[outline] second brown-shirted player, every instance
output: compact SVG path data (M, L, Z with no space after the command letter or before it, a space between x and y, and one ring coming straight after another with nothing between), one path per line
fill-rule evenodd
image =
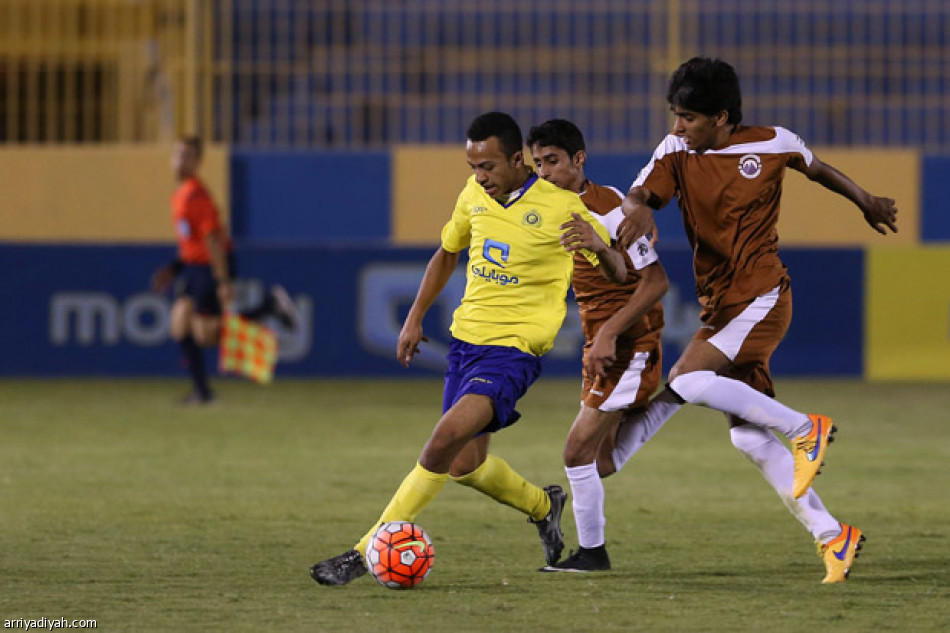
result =
M572 489L572 501L580 549L564 560L546 567L542 571L593 571L611 568L605 545L604 489L600 477L619 467L666 420L679 405L673 401L656 403L650 415L642 412L661 380L661 335L664 317L660 300L668 288L668 280L648 237L641 238L624 252L627 275L622 283L607 281L599 271L576 255L572 283L579 308L585 338L581 408L569 432L564 453L565 470ZM613 239L623 216L620 207L623 197L616 189L592 183L585 176L586 151L582 133L572 122L555 118L531 129L527 141L541 177L579 195L593 216L605 226ZM589 223L577 220L568 223L581 243L591 247L596 238ZM630 446L621 458L612 456L615 441L624 442L617 432L623 418ZM637 411L639 423L624 418Z

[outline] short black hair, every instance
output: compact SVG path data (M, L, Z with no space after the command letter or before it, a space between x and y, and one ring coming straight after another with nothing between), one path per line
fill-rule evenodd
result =
M203 142L201 137L196 135L186 135L188 136L183 136L179 139L181 143L190 148L195 152L197 158L201 158L203 154Z
M694 57L681 65L671 76L667 94L667 101L673 106L679 106L695 112L711 116L723 111L728 111L728 124L739 124L742 118L741 94L738 77L733 67L722 60L703 57Z
M510 157L523 149L522 135L521 130L514 118L506 113L494 111L481 114L473 120L466 133L468 140L477 142L486 140L491 137L498 137L502 150L506 157Z
M565 119L551 119L530 129L527 141L528 148L537 145L544 147L555 147L563 150L571 157L575 156L579 150L587 150L582 132L573 122Z

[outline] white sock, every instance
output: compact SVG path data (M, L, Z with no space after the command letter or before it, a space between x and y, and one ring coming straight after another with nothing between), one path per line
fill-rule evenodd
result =
M718 375L711 371L695 371L679 375L670 382L670 387L682 398L690 403L703 405L738 417L754 425L775 430L791 440L810 431L812 426L811 421L806 414L798 412L754 389L745 383Z
M773 487L792 514L799 520L812 535L815 540L826 543L840 533L840 524L827 510L814 489L809 488L805 495L797 499L793 496L794 462L792 455L783 443L771 431L748 424L744 424L730 428L732 444L755 465L769 484Z
M564 467L572 492L572 503L579 545L585 548L594 548L605 544L605 536L604 489L595 463L572 467Z
M674 415L682 405L678 402L664 399L661 394L650 402L646 408L635 412L624 413L620 426L617 433L616 444L611 454L616 472L620 470L644 444L654 436L670 417Z

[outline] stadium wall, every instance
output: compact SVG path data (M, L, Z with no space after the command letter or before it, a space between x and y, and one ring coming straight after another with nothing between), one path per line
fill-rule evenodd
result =
M238 240L292 244L371 241L409 246L438 243L439 232L469 171L458 147L397 147L391 152L288 152L230 151L222 147L209 147L202 172ZM167 204L173 186L169 165L170 147L109 146L84 148L0 148L0 186L6 194L0 206L0 240L40 242L171 242ZM786 181L780 232L785 246L895 246L950 240L950 204L944 185L950 157L922 157L912 150L821 150L817 153L860 183L899 200L901 233L884 238L870 231L846 201L811 185L795 172ZM593 179L625 189L650 157L645 154L603 154L592 157L588 170ZM679 217L672 207L657 214L661 239L676 242L684 238Z
M950 285L945 281L950 269L950 246L924 246L892 249L877 248L869 250L866 280L867 301L865 311L866 329L866 362L865 375L871 379L890 380L912 379L921 380L950 379Z
M173 254L169 246L7 245L0 249L0 267L21 271L3 284L4 326L0 331L0 376L61 376L74 375L143 376L180 375L177 350L168 337L170 298L149 292L146 284L153 269ZM424 325L431 339L409 373L395 361L396 338L433 249L425 248L354 246L241 246L238 261L243 280L237 292L250 302L275 280L287 285L300 309L304 326L295 334L274 325L280 338L281 358L279 376L420 376L442 372L451 315L465 287L462 266L431 310ZM794 281L796 315L787 338L772 362L778 375L861 375L863 364L863 330L865 253L860 249L786 249L784 256ZM698 309L693 296L689 251L676 246L660 250L673 286L666 299L665 359L668 367L698 327ZM576 309L570 309L554 350L545 359L547 375L577 376L583 337Z
M848 201L811 184L799 173L790 170L785 182L782 214L778 229L785 246L888 246L917 244L920 239L920 158L918 152L911 150L851 150L816 148L816 155L874 191L893 197L900 202L901 230L897 235L882 236L868 229L861 216ZM458 147L425 146L396 149L393 153L393 239L395 243L409 245L438 243L441 228L453 207L462 183L471 173ZM593 154L586 170L591 179L626 191L641 169L651 158L649 154ZM674 205L656 214L661 241L685 242L681 219Z
M173 145L152 146L118 145L62 147L30 147L0 146L0 191L4 192L0 205L0 241L89 243L142 242L166 242L172 239L169 200L174 183L170 163ZM218 202L226 220L230 197L229 179L231 170L228 149L221 146L206 146L202 171L203 177Z
M468 169L457 147L403 147L376 153L262 153L212 148L203 172L226 210L228 201L248 294L280 280L298 297L309 325L299 337L282 332L283 355L279 373L290 375L409 375L392 358L397 329ZM0 151L0 179L6 195L0 206L0 261L8 272L0 289L4 302L2 375L178 375L177 353L167 336L168 298L150 294L145 284L155 265L171 257L169 149L108 148L11 150ZM781 231L796 298L793 327L773 362L777 375L862 375L876 379L950 379L950 298L937 280L949 269L950 205L944 185L950 158L892 151L886 153L821 150L821 156L873 190L895 195L901 207L900 234L881 238L869 230L854 210L793 174L788 179ZM675 284L668 298L666 363L675 357L696 323L688 250L677 210L671 207L658 214L661 254ZM624 188L650 156L635 154L601 154L591 159L589 170L593 178ZM547 364L548 373L576 374L580 330L573 312ZM462 286L458 277L434 312L428 330L444 333ZM424 371L438 371L443 358L437 343L419 364Z
M390 156L385 152L325 153L234 151L231 157L232 232L236 238L290 244L305 242L343 242L388 241L390 234Z

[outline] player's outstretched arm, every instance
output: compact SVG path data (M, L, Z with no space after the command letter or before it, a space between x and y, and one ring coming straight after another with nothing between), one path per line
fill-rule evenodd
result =
M650 205L651 198L655 198L649 190L641 186L630 188L622 203L622 211L625 216L618 228L618 239L622 248L627 249L639 238L657 232L653 215L653 209Z
M615 283L623 283L627 273L625 261L621 253L610 246L599 236L590 223L577 213L572 213L572 219L558 227L563 231L560 241L565 250L571 253L585 249L597 255L599 262L597 267L605 278Z
M880 234L886 235L888 229L896 234L898 230L896 224L897 208L894 200L889 198L874 196L856 184L847 176L830 165L821 161L814 155L812 163L802 171L811 180L820 184L826 188L845 197L853 202L862 212L867 223Z
M610 317L598 331L585 357L585 369L589 376L605 376L609 368L616 360L616 342L618 337L646 314L667 292L669 284L665 271L658 260L641 270L642 278L624 306Z
M444 288L455 269L459 259L460 253L451 253L440 246L428 263L424 276L398 338L396 354L397 359L404 367L408 367L414 355L420 351L418 346L420 342L429 340L423 335L422 324L423 318L432 304Z

